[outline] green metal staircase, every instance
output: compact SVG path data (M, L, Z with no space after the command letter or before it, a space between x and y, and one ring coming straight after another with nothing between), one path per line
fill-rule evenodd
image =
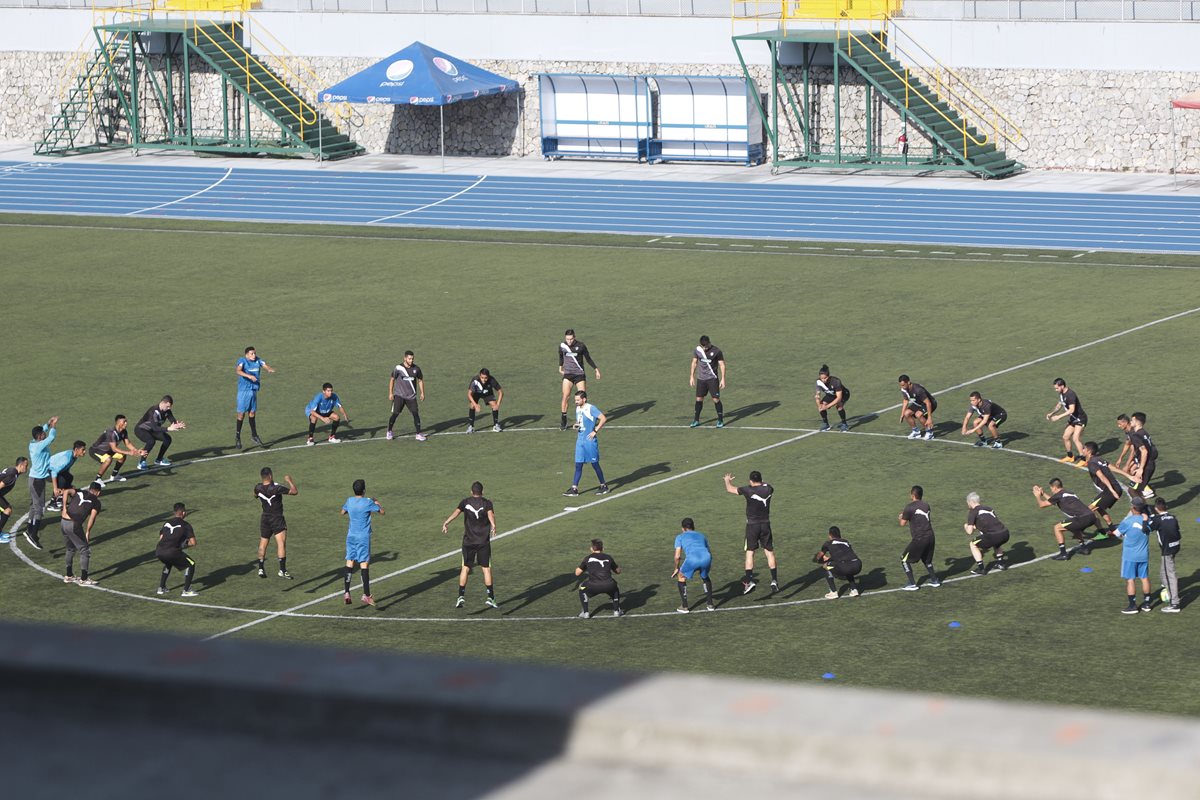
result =
M120 108L117 95L119 85L128 75L127 47L130 35L129 31L109 31L101 41L101 45L84 64L75 83L69 90L66 97L39 142L35 143L34 152L39 155L67 155L98 151L111 146L120 125Z
M244 96L281 127L295 144L313 153L319 160L335 160L349 157L365 152L363 148L353 141L305 99L298 88L253 54L219 25L196 24L188 45Z
M839 35L837 45L840 54L915 127L924 133L935 145L941 159L948 159L985 178L1001 178L1021 171L1024 167L998 147L995 140L980 132L974 124L964 118L957 107L931 88L916 71L901 63L878 37L867 35L857 35L848 31Z

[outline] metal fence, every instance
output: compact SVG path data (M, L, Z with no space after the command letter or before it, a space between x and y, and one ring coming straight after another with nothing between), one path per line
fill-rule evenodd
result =
M537 14L599 16L682 16L728 18L731 13L730 0L261 0L261 10L279 12L349 13L354 12L454 14ZM1069 21L1200 21L1200 0L906 0L901 17L909 19ZM85 9L128 6L128 0L0 0L0 7Z

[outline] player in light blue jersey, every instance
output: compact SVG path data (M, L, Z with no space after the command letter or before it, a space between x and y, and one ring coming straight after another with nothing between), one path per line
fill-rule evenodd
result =
M235 369L238 379L236 414L236 429L235 448L242 449L241 434L244 418L249 417L252 441L259 446L264 446L257 433L256 423L257 399L261 386L261 371L265 369L269 373L276 372L273 368L257 356L255 347L249 345L244 352L244 356L236 362Z
M47 423L33 427L28 448L29 455L28 480L30 496L30 506L27 525L22 534L31 546L39 550L44 549L39 537L39 533L46 504L45 495L46 483L50 476L50 448L56 437L58 417L54 415Z
M62 511L63 497L66 490L73 487L73 476L71 472L71 468L75 462L86 454L87 443L76 439L71 449L61 451L52 455L49 463L50 475L52 483L53 498L51 508L57 511Z
M1126 591L1129 605L1121 613L1128 614L1136 614L1140 611L1151 611L1154 606L1150 592L1149 569L1149 527L1147 519L1147 510L1141 498L1134 494L1129 513L1117 527L1116 536L1123 540L1121 575L1126 581ZM1143 604L1139 607L1136 603L1136 581L1140 579L1143 595Z
M333 390L332 384L327 382L323 384L322 390L316 394L305 408L305 413L309 421L309 429L307 441L308 446L314 445L314 437L316 425L320 422L331 424L331 430L328 439L329 443L340 443L341 440L336 437L337 428L342 420L349 422L348 410L344 406L339 397ZM341 409L341 414L337 414L337 409Z
M349 517L349 525L346 542L343 601L348 605L352 603L350 590L354 568L357 563L360 567L363 590L362 603L374 606L374 601L370 591L369 565L372 528L371 513L384 514L384 509L376 500L365 496L365 481L357 478L352 485L353 496L346 500L340 513Z
M598 433L607 421L607 417L595 406L587 402L587 392L580 390L575 393L577 441L575 447L575 468L572 486L563 495L569 497L579 496L578 486L581 480L584 463L591 463L600 483L596 495L606 495L610 490L606 483L599 461Z
M676 610L680 613L689 613L690 609L687 596L687 580L698 572L702 581L706 596L706 611L715 611L712 590L712 584L709 574L712 558L707 538L704 534L696 531L692 518L684 518L681 522L681 531L676 537L674 543L674 557L675 569L671 576L678 580L677 585L681 599L681 606Z

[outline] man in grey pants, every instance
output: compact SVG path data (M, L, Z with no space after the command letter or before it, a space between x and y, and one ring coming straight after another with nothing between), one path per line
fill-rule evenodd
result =
M1175 516L1167 511L1167 504L1162 498L1158 498L1155 503L1156 514L1149 518L1149 528L1156 532L1161 552L1161 584L1169 594L1169 599L1161 610L1166 613L1178 613L1180 609L1180 597L1174 556L1180 551L1181 537L1179 523Z
M96 518L103 509L99 497L104 485L95 481L87 489L80 491L69 488L64 497L63 509L61 513L61 525L66 551L66 570L63 579L64 583L91 586L97 582L89 577L90 557L90 534ZM80 574L77 578L72 570L76 552L79 556Z
M56 437L57 416L50 418L46 424L33 427L29 447L29 475L30 507L28 523L23 533L30 545L39 550L43 549L39 536L39 531L46 502L45 497L46 482L50 477L50 448Z

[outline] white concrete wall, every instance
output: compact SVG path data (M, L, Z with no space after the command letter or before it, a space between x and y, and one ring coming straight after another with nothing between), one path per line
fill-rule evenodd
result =
M382 58L416 40L472 60L571 61L602 61L667 64L737 64L730 35L752 31L754 26L719 18L520 15L490 14L292 13L261 12L253 16L297 54L309 56ZM908 20L902 26L942 62L959 68L1145 71L1200 71L1200 23L979 21L975 20ZM93 23L90 11L1 8L0 13L0 51L74 52ZM765 47L759 45L745 50L754 63L765 63Z

